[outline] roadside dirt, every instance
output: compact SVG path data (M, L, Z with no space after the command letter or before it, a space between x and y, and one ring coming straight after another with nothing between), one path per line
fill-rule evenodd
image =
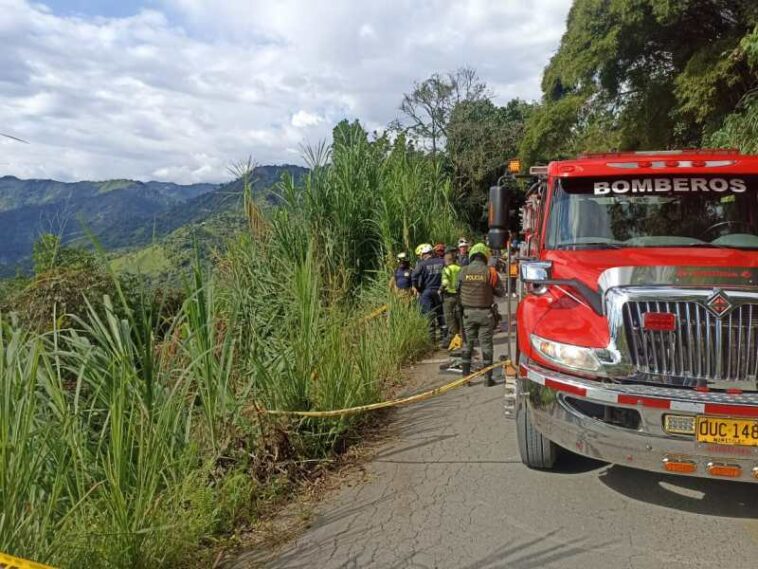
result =
M327 501L341 490L368 483L374 476L366 467L382 448L397 442L400 432L397 426L397 409L376 412L371 423L360 432L361 440L349 446L343 454L336 457L317 476L302 483L293 493L294 498L284 506L273 507L271 513L262 517L251 530L238 537L241 547L230 551L217 552L213 566L231 569L264 567L289 543L307 530L313 523L315 509L323 502ZM440 351L430 355L425 359L403 370L403 379L398 389L392 391L392 397L409 395L453 381L461 375L440 372L439 365L448 361L447 352Z

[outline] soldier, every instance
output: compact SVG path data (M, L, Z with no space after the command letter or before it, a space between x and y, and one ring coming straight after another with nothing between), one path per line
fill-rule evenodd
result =
M470 264L462 268L459 274L459 291L460 301L463 311L464 345L462 368L464 376L471 374L471 362L475 339L478 338L483 360L484 368L492 364L494 352L493 341L495 322L493 311L494 297L501 297L505 295L504 287L496 270L488 265L489 249L484 243L478 243L470 249ZM491 370L486 375L486 386L494 385Z

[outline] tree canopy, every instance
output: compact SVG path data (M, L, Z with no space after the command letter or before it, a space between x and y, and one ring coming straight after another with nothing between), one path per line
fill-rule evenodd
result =
M566 30L558 50L545 70L542 83L543 102L531 118L521 148L522 156L529 162L564 157L582 151L618 149L644 149L697 146L709 141L721 143L739 139L745 133L721 132L733 112L752 113L752 94L758 86L758 59L755 54L758 17L758 3L753 0L576 0L569 13ZM738 119L732 118L734 128Z
M504 107L498 107L489 99L471 101L463 101L454 107L447 128L447 150L453 171L453 179L460 201L458 206L470 221L476 223L483 213L487 197L487 189L496 183L499 177L503 174L505 165L509 159L517 156L520 142L524 134L524 128L526 120L533 110L534 105L518 99L511 100Z
M399 108L402 115L392 126L395 130L403 132L421 146L428 145L433 155L443 149L448 135L447 126L454 108L462 102L489 100L490 95L486 85L473 68L465 67L450 73L444 74L435 73L423 81L414 83L412 91L404 95Z

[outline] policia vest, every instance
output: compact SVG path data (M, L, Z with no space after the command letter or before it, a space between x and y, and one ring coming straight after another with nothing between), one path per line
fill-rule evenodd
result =
M459 277L459 292L461 305L465 308L476 308L489 309L494 301L494 296L493 287L490 281L490 271L488 266L480 260L477 259L461 269Z

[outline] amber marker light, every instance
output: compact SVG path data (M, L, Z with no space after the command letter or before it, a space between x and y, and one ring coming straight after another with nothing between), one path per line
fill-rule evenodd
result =
M694 473L697 469L697 465L692 461L682 459L664 458L663 463L664 470L674 473L685 474Z
M740 476L742 471L741 467L737 465L733 465L710 462L707 466L707 473L714 476L735 478Z

